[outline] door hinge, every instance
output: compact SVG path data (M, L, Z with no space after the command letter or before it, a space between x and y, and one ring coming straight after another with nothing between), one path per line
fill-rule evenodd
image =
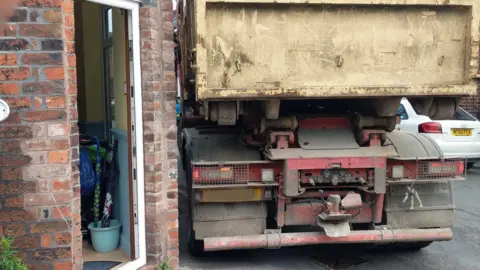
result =
M133 176L134 180L137 180L137 172L135 167L133 170Z
M133 146L132 151L133 156L136 156L137 152L136 146Z
M130 86L131 90L131 98L134 98L134 86Z

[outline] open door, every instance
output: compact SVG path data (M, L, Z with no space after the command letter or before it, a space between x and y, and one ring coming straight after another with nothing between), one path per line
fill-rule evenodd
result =
M130 23L131 17L132 16L125 16L126 44L126 62L127 60L126 77L127 107L130 111L127 116L128 136L128 141L130 142L129 153L129 170L131 174L129 183L130 193L129 199L130 203L130 225L131 259L133 260L137 259L139 255L138 252L138 202L137 189L138 185L137 178L137 152L135 132L136 129L135 124L135 90L132 84L134 79L133 68L133 51L132 44L133 46L132 24Z

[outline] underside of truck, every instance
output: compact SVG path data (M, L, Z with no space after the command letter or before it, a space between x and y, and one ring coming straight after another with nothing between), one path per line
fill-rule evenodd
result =
M451 6L430 1L302 1L291 0L287 1L198 0L178 2L179 24L177 55L177 75L180 79L182 113L178 128L178 144L189 190L190 219L189 250L193 253L223 250L269 248L304 245L364 243L422 248L434 241L444 241L452 239L454 205L451 182L466 179L465 157L445 157L436 143L427 136L394 130L399 118L396 113L402 97L407 97L416 111L435 119L446 119L452 117L462 97L474 93L478 53L478 21L472 25L470 19L478 13L478 3L457 1ZM381 31L368 28L375 23L383 26L390 36ZM351 28L358 24L365 25L360 29ZM423 27L412 30L417 23Z

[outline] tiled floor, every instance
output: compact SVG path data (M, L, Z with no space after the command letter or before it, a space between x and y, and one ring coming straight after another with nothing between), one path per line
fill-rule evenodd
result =
M83 244L83 261L85 262L98 261L103 261L120 262L122 263L130 261L130 259L120 248L112 252L108 253L99 253L95 252L93 248L88 242L89 241L84 241Z

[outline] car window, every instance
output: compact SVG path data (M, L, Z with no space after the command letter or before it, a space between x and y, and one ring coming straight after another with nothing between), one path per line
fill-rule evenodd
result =
M408 114L405 109L403 105L404 104L400 104L400 106L398 107L396 115L399 116L400 116L401 120L405 120L409 118L408 115Z
M455 113L454 118L454 120L471 121L476 121L478 120L466 111L463 109L459 107Z

